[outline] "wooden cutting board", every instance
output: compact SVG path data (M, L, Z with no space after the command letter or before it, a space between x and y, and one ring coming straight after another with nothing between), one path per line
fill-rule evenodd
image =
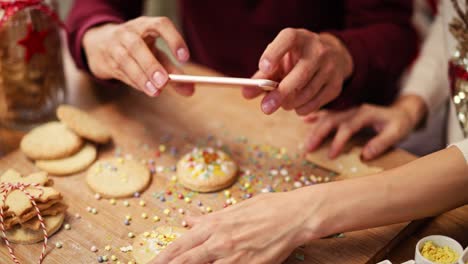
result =
M188 192L172 181L170 168L181 154L196 145L221 145L230 150L243 169L251 172L255 177L241 176L238 182L230 189L237 201L243 201L245 193L242 189L247 181L257 195L264 186L271 185L279 191L292 189L293 182L285 182L285 175L271 175L271 170L280 170L279 166L284 165L292 179L313 174L324 177L328 176L332 180L338 179L326 171L304 163L300 156L302 143L307 133L307 128L293 112L280 111L272 116L266 116L260 112L259 100L247 101L242 98L238 87L199 86L193 98L183 98L168 87L161 97L152 99L128 89L93 87L88 80L74 70L67 61L70 103L78 106L90 112L112 129L114 144L99 148L99 158L114 155L116 151L138 159L153 160L165 170L154 175L150 188L141 194L141 198L129 198L130 207L123 206L123 199L117 200L117 205L112 205L106 199L96 200L92 191L86 186L83 173L67 177L54 177L55 186L60 190L69 206L66 222L71 225L71 230L61 230L50 239L48 254L44 263L97 263L97 255L115 255L124 263L131 259L131 254L121 252L118 248L132 244L132 239L127 236L128 232L139 233L166 223L180 225L183 217L177 210L182 207L187 212L198 215L203 212L197 201L216 210L222 209L225 199L222 193L200 195ZM343 238L331 238L314 241L293 253L286 263L373 263L383 258L388 250L411 232L418 222L387 226L355 232L346 233ZM25 174L36 170L20 151L12 151L0 159L0 174L8 168L14 168ZM406 163L416 157L400 150L394 150L371 164L387 169ZM14 245L16 255L32 264L40 253L41 245ZM187 66L187 72L194 74L215 74L209 70L195 66ZM10 262L7 248L3 245L0 249L1 264ZM180 193L192 197L192 202L188 204L176 196ZM167 150L157 158L155 152L162 144ZM98 212L95 216L85 211L88 206L97 208ZM172 191L172 195L164 194L166 201L162 202L158 197L168 189ZM126 215L132 215L131 225L127 226L123 223ZM155 223L150 219L157 214L162 220ZM63 242L63 249L55 248L55 242ZM94 244L99 250L96 254L89 250ZM168 217L162 211L167 208L172 211ZM171 153L170 147L177 147L178 153ZM149 219L142 219L141 213L148 213ZM145 208L138 204L142 198L146 203ZM106 245L112 245L110 252L103 249ZM81 218L76 218L74 214L79 214Z

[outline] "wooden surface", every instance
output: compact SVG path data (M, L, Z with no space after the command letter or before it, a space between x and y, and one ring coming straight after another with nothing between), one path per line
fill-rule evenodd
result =
M258 100L248 102L242 99L239 89L210 86L198 87L196 94L190 98L182 98L169 88L160 98L152 99L129 89L93 89L89 81L67 64L70 103L89 111L112 129L115 144L99 148L100 157L113 155L117 149L138 159L155 159L157 165L167 168L174 164L178 156L195 145L214 145L221 143L233 151L234 157L242 166L259 175L252 182L257 193L262 186L270 184L280 189L292 189L292 183L286 183L277 177L264 176L270 168L276 168L287 161L263 157L258 165L252 164L248 149L258 147L268 154L276 147L285 149L291 157L300 152L300 146L307 132L307 127L293 113L281 111L273 116L266 116L261 113ZM96 200L84 181L84 173L64 178L54 177L55 185L63 194L70 207L66 221L72 225L72 230L62 230L50 239L49 253L44 263L96 263L97 256L115 254L122 261L131 259L131 253L121 253L118 248L132 244L132 239L127 237L128 232L139 233L165 223L179 225L183 217L175 210L183 206L187 212L198 215L203 212L195 202L201 199L204 207L209 206L216 210L222 209L223 194L193 194L170 181L173 172L165 171L154 176L150 188L143 193L142 198L147 204L144 208L138 205L139 199L129 197L130 207L124 207L119 199L116 205L112 205L106 200ZM396 246L418 226L418 221L410 225L400 224L344 234L346 238L332 238L315 241L303 249L299 249L288 259L287 263L301 263L294 254L304 254L305 263L373 263L385 257L391 246ZM11 151L17 142L18 136L9 134L3 131L0 152L4 151L5 156L0 160L0 173L8 168L14 168L23 173L30 173L36 169L19 151ZM396 150L371 163L387 169L410 161L415 157L401 150ZM311 173L326 176L327 172L315 168L304 166L300 159L293 159L288 167L291 177L302 171L307 176ZM24 246L16 245L15 250L22 259L34 260L40 251L40 245ZM180 153L174 156L167 153L156 159L154 153L160 144L177 147ZM243 193L239 183L230 188L237 200L241 202ZM187 204L175 197L179 192L193 197L192 204ZM197 67L189 67L187 71L193 74L208 74L208 70ZM165 195L167 202L161 202L156 196L168 189L173 190L173 195ZM1 263L8 262L9 258L4 245L0 250ZM125 215L131 215L133 219L130 226L123 225ZM98 208L97 216L85 211L88 206ZM156 224L151 221L152 215L158 215L163 219ZM161 211L166 208L172 209L170 216L166 217ZM57 240L64 244L62 249L53 248ZM99 247L99 252L93 253L89 250L92 245ZM139 217L144 211L151 218L146 220ZM112 251L104 251L104 245L112 245ZM82 216L80 220L73 217L77 213ZM167 135L173 136L170 141L166 143ZM239 182L244 183L247 178L241 177ZM11 140L5 140L7 134Z

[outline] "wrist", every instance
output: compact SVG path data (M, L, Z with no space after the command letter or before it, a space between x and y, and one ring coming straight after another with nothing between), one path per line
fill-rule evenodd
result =
M105 32L110 30L116 27L119 24L111 23L107 23L105 24L101 24L90 28L83 34L82 41L82 46L85 52L90 48L92 48L96 46L92 43L95 43L97 37L105 35Z
M323 184L314 186L302 188L292 192L290 192L301 200L297 202L306 206L301 206L299 213L303 218L303 223L300 229L301 230L298 236L297 236L300 241L300 244L304 244L316 239L328 236L333 234L332 226L330 221L330 212L327 207L330 193L329 188L330 184Z
M408 117L410 121L413 128L417 127L422 121L426 115L427 111L426 105L422 98L416 95L406 95L401 97L395 102L393 106L403 111Z

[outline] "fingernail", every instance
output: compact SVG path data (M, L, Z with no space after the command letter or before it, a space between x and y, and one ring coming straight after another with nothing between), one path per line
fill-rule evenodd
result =
M184 61L188 60L189 55L188 54L187 50L184 48L179 48L176 53L177 53L177 56L179 60Z
M147 81L145 85L146 87L147 92L152 95L153 95L157 92L157 88L154 86L152 82L148 81Z
M153 78L155 82L157 87L160 88L164 85L167 79L167 78L164 74L159 71L156 71L153 76Z
M271 68L271 64L269 60L265 59L262 59L260 63L260 66L259 67L262 72L266 73L270 72Z
M263 112L269 114L273 112L277 107L277 103L275 99L273 98L271 98L267 100L261 105Z

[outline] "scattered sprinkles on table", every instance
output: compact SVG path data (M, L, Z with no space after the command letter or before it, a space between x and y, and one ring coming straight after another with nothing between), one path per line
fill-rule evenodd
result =
M189 143L184 146L178 145L172 145L170 140L156 146L156 150L148 144L142 145L142 152L135 156L123 153L122 148L116 148L115 155L122 164L127 159L137 160L149 168L152 173L166 179L165 183L157 185L157 189L150 194L143 192L136 192L127 200L117 200L113 198L108 200L109 204L122 212L119 217L126 216L123 220L127 242L131 242L135 237L132 221L139 225L146 219L150 218L149 224L155 228L161 225L170 225L182 227L188 227L188 223L183 219L186 214L206 214L236 204L241 201L263 193L290 191L302 187L332 181L337 174L322 172L312 163L303 160L300 154L290 155L287 149L274 147L269 145L251 145L246 137L239 137L232 141L223 141L211 136L205 139L198 139L195 145ZM228 154L238 162L239 169L237 182L229 188L219 192L203 194L185 189L178 181L175 164L179 153L183 153L187 150L192 150L187 157L187 166L191 167L192 177L207 178L224 174L228 163L232 162L231 158L226 159L224 152L217 152L217 147ZM110 245L100 245L108 255L96 256L98 262L103 263L111 260L117 263L133 263L129 254L133 249L131 245L123 246L111 237L102 240ZM154 230L143 233L148 240L153 240L153 245L160 250L164 248L175 240L181 234L173 233L166 236ZM89 205L86 209L90 214L97 214L99 210ZM304 261L304 253L295 253L295 258ZM100 193L94 193L95 202L102 199ZM92 253L98 252L98 247L94 245L89 247ZM133 221L130 212L141 216ZM70 230L71 226L67 222L64 226L64 230ZM102 166L101 170L112 170L114 168ZM57 242L56 248L64 247L61 242ZM132 202L138 206L126 209ZM75 214L75 218L80 218L79 214ZM126 175L120 175L123 180Z

